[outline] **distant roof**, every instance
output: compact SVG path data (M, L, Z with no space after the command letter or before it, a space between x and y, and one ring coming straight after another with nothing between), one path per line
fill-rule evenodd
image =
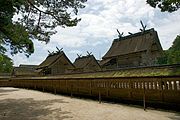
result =
M36 68L42 68L46 67L50 65L54 62L61 56L65 53L61 51L61 52L51 55L46 56L48 57Z
M24 64L20 64L19 67L23 67L34 68L38 66L39 65L30 65Z
M18 67L14 67L13 72L14 75L36 75L35 70L37 66L35 65L21 65Z
M37 67L39 69L50 66L57 61L60 57L64 56L68 62L72 64L74 66L71 62L67 57L63 51L58 52L53 54L48 55L46 59Z
M84 56L76 58L75 63L74 61L74 66L77 68L83 68L88 65L91 61L95 60L97 63L98 65L98 63L93 55L86 55L88 56Z
M106 60L101 60L99 63L101 66L109 62L111 59L104 59Z
M114 39L114 40L109 50L104 56L103 58L108 58L116 56L124 55L126 54L138 52L147 50L148 49L150 44L152 44L152 42L155 42L159 48L160 49L162 50L161 44L160 44L157 32L152 28L152 29L147 30L143 32L139 32L134 34L123 37L119 39ZM153 37L152 39L148 39L151 37Z

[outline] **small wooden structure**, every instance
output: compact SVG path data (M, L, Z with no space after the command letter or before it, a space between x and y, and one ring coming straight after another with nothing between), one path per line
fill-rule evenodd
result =
M71 73L75 68L74 66L68 58L63 51L57 51L59 52L49 54L45 60L37 67L37 70L40 75L56 75L60 74Z
M119 37L118 39L114 39L112 45L109 50L104 56L102 59L103 59L100 63L104 69L113 69L126 67L130 67L147 66L155 65L157 58L162 56L163 52L158 36L157 32L152 28L152 29L147 30L133 34L123 37Z
M76 68L75 72L92 72L101 71L101 67L94 56L89 54L90 55L80 57L82 56L80 56L77 58L76 59L74 63L73 63Z
M35 72L37 65L28 65L20 64L19 67L14 67L12 72L12 76L36 76L39 75Z

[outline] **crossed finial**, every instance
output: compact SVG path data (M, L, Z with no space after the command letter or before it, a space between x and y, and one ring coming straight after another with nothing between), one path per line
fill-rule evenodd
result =
M143 28L139 30L142 32L144 32L147 26L148 25L144 25L141 19L140 22L142 27Z
M87 50L87 54L90 56L92 53L93 52L88 52Z
M120 33L118 29L117 30L117 31L119 35L118 36L120 40L123 36L124 32Z

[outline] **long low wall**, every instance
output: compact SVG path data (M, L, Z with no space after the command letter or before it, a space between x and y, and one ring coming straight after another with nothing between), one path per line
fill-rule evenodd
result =
M71 95L84 95L89 96L96 97L100 99L106 98L111 99L115 99L131 101L141 101L145 100L147 104L148 103L156 103L156 104L160 103L167 104L171 104L176 106L180 108L180 76L167 76L165 77L121 77L115 78L111 77L107 78L70 78L48 77L32 77L10 78L9 81L8 85L13 87L24 88L34 89L58 93L65 93Z
M11 76L0 76L0 87L10 87L11 86L10 77Z
M71 95L83 95L92 97L100 99L116 99L126 101L136 101L141 102L145 101L147 103L152 103L175 106L180 109L180 76L163 76L159 77L117 77L101 78L103 77L95 78L71 78L49 77L19 77L9 78L11 77L0 78L0 87L4 86L33 89L63 94L63 93Z

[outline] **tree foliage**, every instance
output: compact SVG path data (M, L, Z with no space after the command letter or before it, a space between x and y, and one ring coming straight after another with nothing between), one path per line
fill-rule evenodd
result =
M180 35L177 35L176 39L174 40L173 44L168 50L164 51L164 56L158 59L158 64L180 64Z
M44 41L44 42L48 43L50 39L50 36L56 33L56 31L54 30L57 26L66 27L76 26L80 19L76 18L77 12L78 14L78 9L86 7L82 4L88 0L0 0L0 51L4 51L7 47L4 46L10 46L11 54L15 54L19 52L21 53L25 53L25 55L29 56L30 54L34 52L34 48L32 40L37 39L40 41ZM17 20L13 20L13 18L15 19Z
M168 64L180 64L180 35L178 35L174 41L172 46L169 48L168 53Z
M180 7L180 0L147 0L147 3L151 6L155 8L158 7L160 9L161 9L162 12L169 11L167 12L172 12L177 11Z
M10 73L11 72L13 67L13 63L11 59L7 56L2 54L0 54L0 73Z

